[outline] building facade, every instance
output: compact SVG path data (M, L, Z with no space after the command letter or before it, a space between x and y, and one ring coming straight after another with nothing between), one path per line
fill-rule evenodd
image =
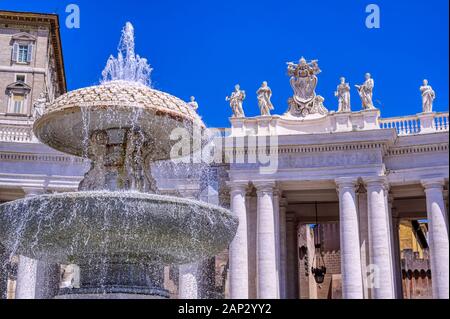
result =
M327 252L339 251L341 278L335 278L342 283L342 298L402 298L402 274L400 260L399 224L403 221L427 220L433 298L448 298L448 114L427 113L403 118L380 119L380 110L366 110L341 114L336 113L304 121L281 116L231 119L232 127L228 151L229 155L246 157L238 163L231 164L229 173L232 211L243 221L230 248L230 290L232 298L296 298L300 297L299 273L304 272L304 256L299 259L299 230L305 225L316 223L330 225L328 235L334 231L335 246ZM268 174L254 161L249 162L249 157L259 154L269 154L275 150L276 170ZM255 136L276 137L276 149L271 151L266 145L260 150L251 141Z
M414 295L405 283L405 278L414 276L414 269L406 265L428 256L428 264L418 271L425 291L431 289L430 298L449 298L448 180L449 176L448 149L448 113L433 113L428 99L423 101L424 112L409 116L387 119L381 118L382 111L371 105L373 83L368 75L360 91L363 108L352 111L345 81L338 88L338 112L327 111L323 98L315 93L318 70L317 61L307 62L302 58L298 64L290 63L288 69L294 93L283 115L271 115L270 89L265 83L257 93L262 116L248 118L244 116L243 102L245 97L238 86L229 99L234 115L230 120L231 128L220 130L214 144L224 153L213 166L196 165L174 169L169 162L151 168L162 193L200 199L229 208L240 220L237 233L227 252L208 260L178 268L167 267L165 273L166 287L174 298L230 297L234 298L408 298ZM58 18L54 15L10 12L0 11L0 85L4 93L0 94L0 203L43 193L75 191L90 165L85 160L60 153L40 143L34 136L31 127L42 103L51 101L66 91ZM21 256L14 256L11 269L11 257L4 250L0 250L3 268L0 282L2 294L6 297L7 281L11 298L51 298L65 279L65 268L60 265L50 265ZM414 258L403 251L401 225L425 220L427 225L426 251ZM323 283L318 284L310 269L317 267L321 256L327 270ZM312 232L311 224L320 225L321 233ZM311 89L303 91L305 82Z
M1 182L0 201L5 201L42 191L54 178L49 176L49 172L54 172L57 180L64 181L60 186L64 187L71 182L74 171L63 166L58 168L55 164L58 160L58 154L49 149L40 145L36 148L37 141L32 134L31 129L36 110L35 105L52 101L66 91L66 87L58 16L49 14L42 14L0 11L0 87L1 91L0 98L0 155L0 178ZM50 268L35 261L30 260L25 257L17 256L15 267L19 268L9 272L2 261L1 291L4 298L6 293L5 283L10 273L24 274L26 276L48 278L39 275L48 272ZM27 284L18 286L19 294L23 293L27 297L46 297L35 293L35 289ZM35 165L42 158L54 159L42 162L43 165ZM14 279L9 287L11 291L15 290ZM10 166L11 160L16 163L15 168ZM19 152L16 143L22 143ZM65 176L70 176L67 180Z

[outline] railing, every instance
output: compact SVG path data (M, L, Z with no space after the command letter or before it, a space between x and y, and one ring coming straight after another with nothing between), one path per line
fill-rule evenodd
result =
M438 113L432 113L431 121L428 128L422 121L425 121L425 117L429 117L429 114L423 114L399 117L388 118L379 120L379 124L381 129L396 129L398 136L413 135L423 133L428 133L444 131L449 131L449 112L440 112Z
M449 131L449 112L440 112L438 113L433 113L429 127L424 130L424 126L422 122L425 115L415 115L400 117L396 117L383 119L379 119L379 125L381 129L396 129L398 136L413 135L421 133ZM20 123L7 120L0 120L0 142L14 142L31 143L38 142L32 131L32 123ZM229 128L213 128L218 131L216 133L217 137L228 137L231 131Z
M414 116L397 117L385 119L379 119L380 129L389 129L393 128L397 130L398 135L411 135L415 134L420 133L420 122L418 116Z
M2 125L0 122L0 141L7 142L19 142L28 143L36 141L36 140L32 131L31 126L8 125Z
M449 129L449 113L447 112L442 112L440 113L436 113L434 120L434 124L436 131L448 131Z

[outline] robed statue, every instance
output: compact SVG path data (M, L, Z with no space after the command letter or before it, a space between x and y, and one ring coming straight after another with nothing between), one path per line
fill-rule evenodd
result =
M357 89L362 102L362 107L364 110L375 109L375 108L373 104L373 95L374 81L371 77L370 73L366 73L365 76L365 82L361 85L354 85Z
M273 104L272 106L271 100L272 92L266 81L264 81L261 86L257 91L258 107L259 105L260 111L262 116L270 116L270 111L274 109Z
M350 86L349 84L345 82L345 78L341 76L340 80L340 84L337 86L337 90L335 91L335 95L338 99L338 112L349 112L351 111L350 100Z
M194 96L192 96L191 95L190 100L187 104L195 111L197 111L198 107L198 103L196 101Z
M231 96L226 96L226 101L229 101L233 114L233 117L237 117L237 118L241 117L245 117L245 115L243 109L243 102L246 96L245 91L241 90L239 84L237 84L236 83L234 92L232 92Z
M423 84L420 88L421 93L422 97L422 112L424 113L428 113L433 111L433 102L436 96L434 91L430 85L428 84L428 80L424 79Z

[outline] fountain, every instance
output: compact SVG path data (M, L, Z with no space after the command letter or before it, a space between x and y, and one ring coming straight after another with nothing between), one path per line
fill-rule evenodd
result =
M78 156L83 156L91 160L91 167L80 184L78 192L47 194L18 200L0 205L0 241L11 253L53 263L74 264L80 266L80 288L62 289L57 298L165 298L169 295L163 286L162 274L164 265L190 263L216 254L225 249L235 234L238 222L226 209L202 202L158 194L157 185L150 172L150 163L169 159L171 149L177 141L171 140L169 134L173 129L181 127L191 133L196 129L204 130L205 126L197 113L181 100L171 95L151 88L149 77L151 69L147 61L134 53L134 30L128 22L123 30L117 58L110 57L103 73L103 80L100 85L80 89L63 95L47 106L43 115L35 121L33 129L40 141L59 151ZM199 143L191 142L191 152L198 151Z

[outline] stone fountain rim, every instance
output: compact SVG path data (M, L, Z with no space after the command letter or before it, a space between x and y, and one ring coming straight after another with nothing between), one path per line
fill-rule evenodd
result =
M118 231L113 231L112 235L115 240L111 241L107 256L112 261L127 260L131 262L141 261L154 262L153 257L158 256L159 262L171 264L183 264L195 261L200 257L205 257L212 252L218 253L227 247L236 232L239 222L238 218L227 209L216 205L196 200L164 195L145 193L133 191L80 191L72 192L36 195L5 203L0 205L0 212L7 212L16 207L26 207L47 202L58 208L57 219L68 214L67 208L57 206L63 201L70 204L76 201L85 201L105 199L123 201L125 206L135 205L146 202L151 205L160 203L164 205L179 206L181 210L174 211L167 214L168 228L160 234L152 225L158 226L162 219L166 219L164 211L146 210L142 211L139 216L148 216L136 229L136 233L147 232L143 237L128 237ZM95 258L103 253L100 245L95 242L99 239L94 237L88 242L75 246L74 250L70 250L73 236L72 232L77 230L77 224L82 225L80 236L89 235L90 229L98 231L99 227L93 214L86 213L86 219L77 217L78 222L70 222L64 226L64 222L54 230L50 241L48 233L44 232L39 237L41 241L36 245L25 244L31 238L37 239L34 226L27 226L23 229L27 234L16 247L18 253L31 258L40 259L62 263L74 262L81 265L86 258ZM193 221L207 221L211 213L215 216L215 220L219 222L215 227L211 225L201 231L196 239L188 240L188 245L192 248L187 255L178 253L184 250L180 246L187 244L182 234L189 234L192 230L182 231L176 242L162 245L149 244L153 242L156 234L166 236L175 229L191 229L183 220L187 218ZM11 248L8 232L15 223L6 214L5 235L0 236L5 246ZM129 248L123 249L117 240L126 241ZM118 210L109 217L122 216L122 211ZM65 227L71 226L72 231L67 234ZM221 237L214 238L217 230L221 233ZM37 216L33 212L30 217ZM44 222L43 229L48 226ZM60 248L55 250L55 244ZM197 243L201 245L194 248ZM59 238L56 242L53 238ZM89 205L98 205L94 203Z
M126 108L140 108L147 111L154 110L156 115L166 115L178 121L183 122L186 120L195 123L205 129L205 125L200 117L193 109L192 112L193 116L188 115L181 112L172 110L168 108L155 105L154 104L148 107L139 102L134 102L114 100L85 102L86 101L68 103L58 106L59 102L65 98L74 96L83 91L94 91L100 88L116 84L125 87L137 87L151 92L155 94L164 96L181 104L189 111L190 106L186 102L175 96L166 92L154 89L138 82L119 80L115 80L91 86L79 88L68 92L60 96L52 102L46 104L46 109L42 115L33 123L33 131L38 128L45 119L51 114L56 114L60 112L66 113L72 111L76 112L83 107L99 109L111 107Z
M126 190L122 191L96 190L91 191L83 191L65 192L48 194L44 194L22 198L4 203L0 204L0 207L5 206L12 205L16 203L30 201L37 198L64 198L68 196L81 198L84 197L124 198L171 202L175 204L180 204L193 205L213 209L225 215L234 217L230 210L214 204L204 202L199 200L180 197L170 195L166 195L147 193L136 191L132 191Z

